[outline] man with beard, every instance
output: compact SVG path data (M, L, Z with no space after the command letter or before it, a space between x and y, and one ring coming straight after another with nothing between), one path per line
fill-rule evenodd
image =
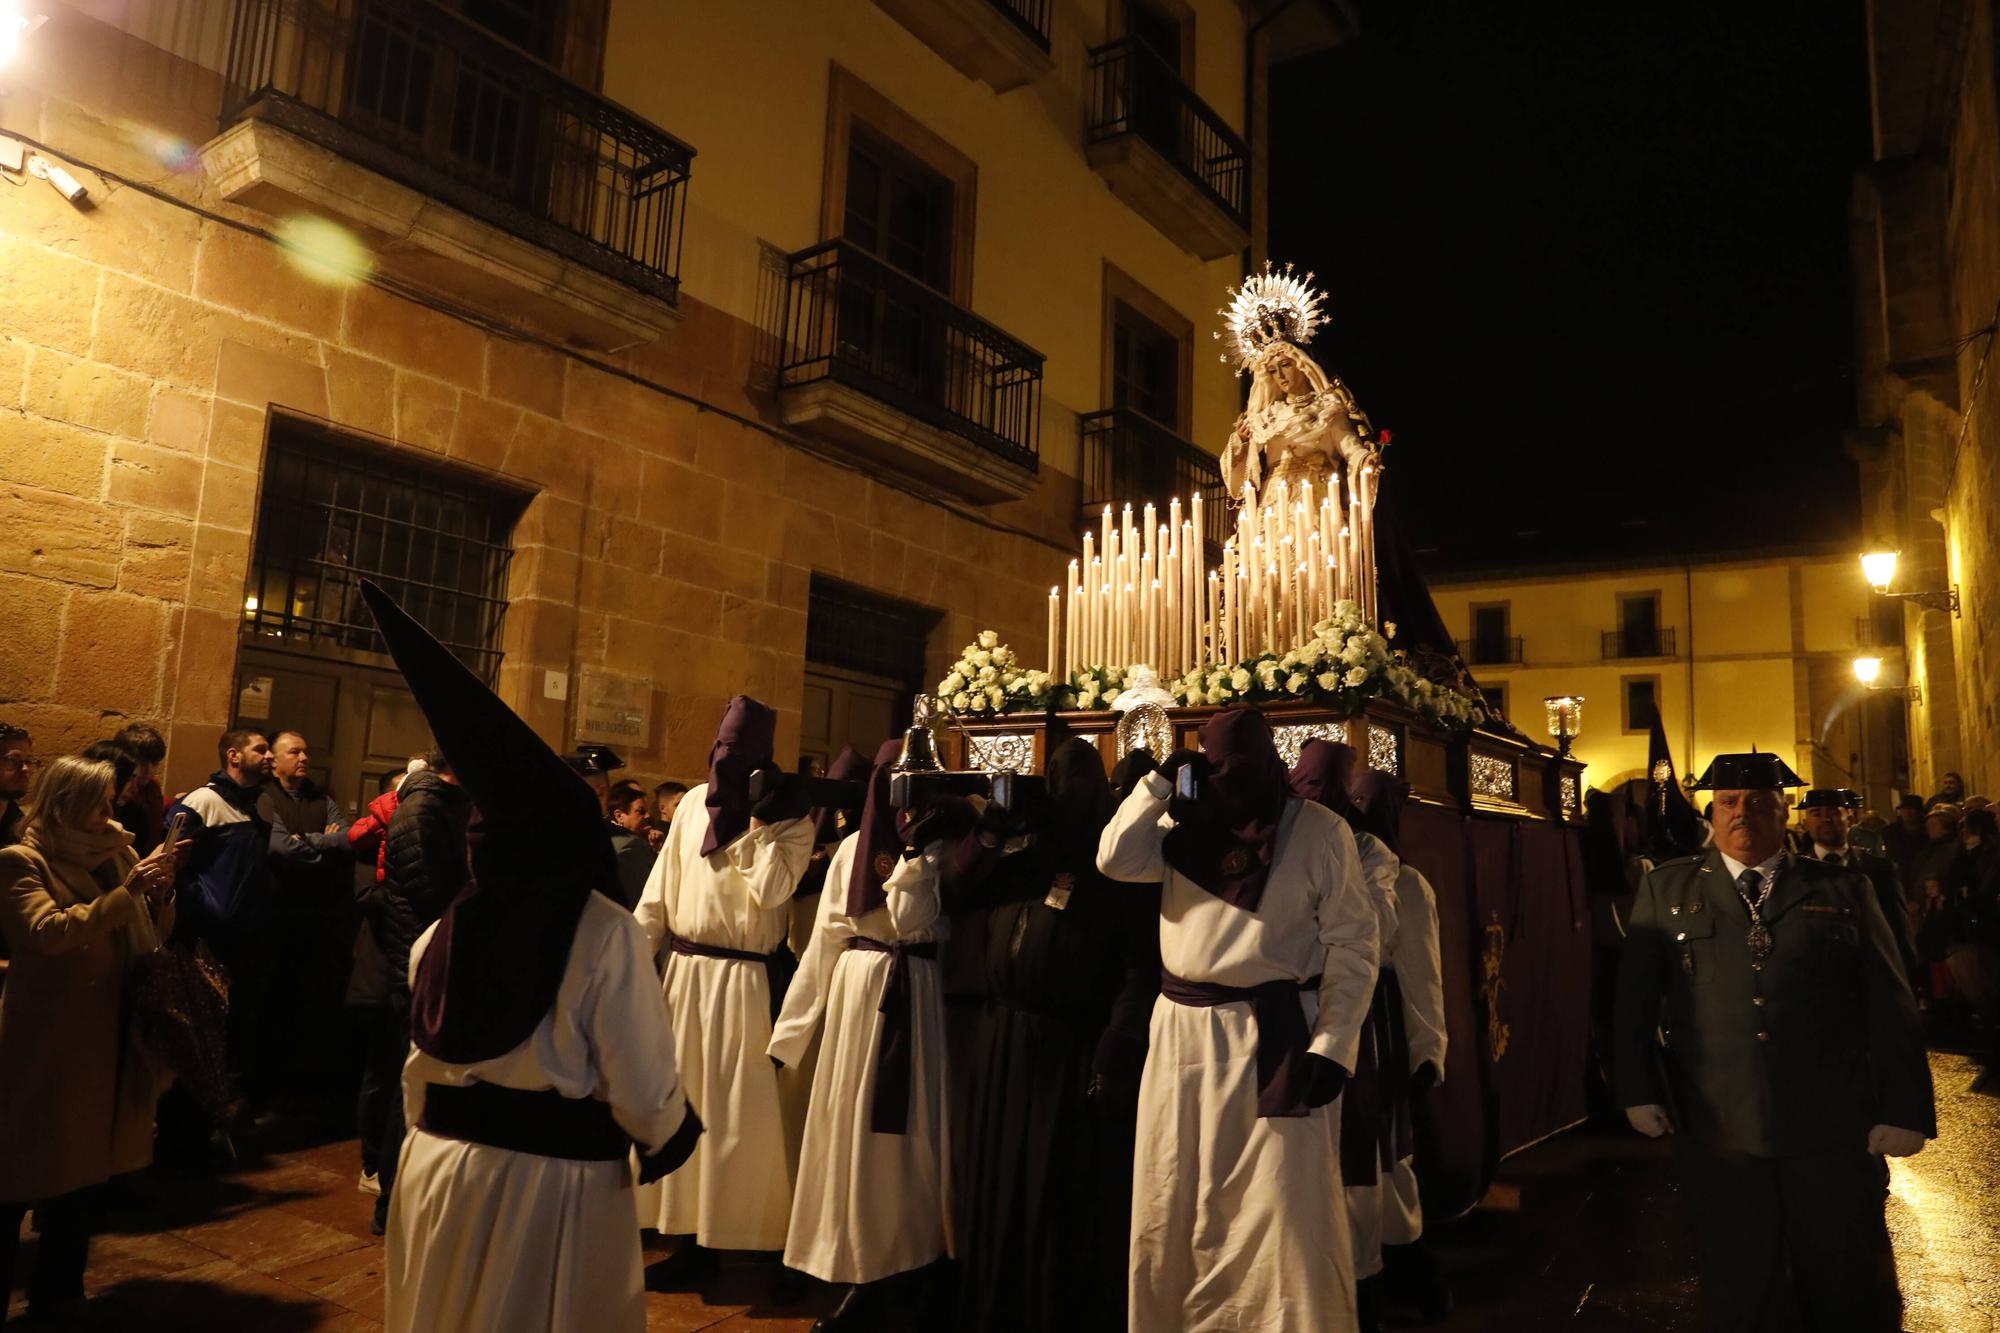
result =
M810 858L813 831L796 796L783 788L753 805L747 787L752 772L772 768L776 713L747 695L729 701L710 752L709 777L685 799L638 903L636 916L657 954L666 956L662 990L673 1021L675 1051L690 1097L722 1132L709 1136L686 1166L656 1189L641 1189L637 1199L640 1223L688 1240L652 1274L656 1284L692 1286L715 1273L718 1249L776 1252L784 1246L792 1189L776 1072L765 1055L773 1017L773 963L787 936L791 900Z
M1098 869L1112 880L1162 883L1160 934L1163 974L1142 1084L1132 1213L1129 1327L1133 1330L1354 1329L1355 1299L1346 1211L1340 1190L1337 1126L1328 1110L1352 1069L1375 981L1379 930L1352 833L1331 811L1291 795L1269 722L1253 708L1230 708L1201 727L1202 755L1176 754L1164 773L1148 775L1115 814L1099 842ZM1183 768L1194 768L1196 791L1175 793Z
M967 1076L958 1210L961 1263L957 1328L1056 1333L1086 1323L1120 1304L1094 1273L1093 1162L1101 1148L1090 1100L1103 1079L1097 1052L1136 937L1157 929L1143 896L1106 880L1095 868L1097 844L1112 810L1109 784L1096 745L1079 737L1062 744L1045 763L1048 804L1034 823L1026 847L1005 856L982 881L963 890L969 906L985 908L985 998L974 1033Z
M1700 855L1664 862L1648 874L1637 897L1619 970L1613 1072L1616 1091L1633 1127L1649 1137L1676 1134L1676 1163L1700 1240L1702 1292L1720 1333L1750 1333L1791 1324L1801 1313L1814 1330L1888 1333L1901 1328L1901 1306L1885 1217L1888 1171L1883 1157L1915 1155L1936 1132L1931 1076L1916 1004L1871 884L1854 869L1793 855L1785 849L1784 787L1803 785L1776 755L1719 754L1697 786L1714 791L1713 845Z

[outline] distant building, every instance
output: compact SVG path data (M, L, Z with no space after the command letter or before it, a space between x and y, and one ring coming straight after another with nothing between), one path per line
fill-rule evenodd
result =
M170 785L199 781L222 729L243 722L305 729L343 799L356 804L425 737L356 594L360 577L381 579L554 743L608 742L642 775L698 775L727 696L750 691L778 709L780 756L875 742L907 720L907 700L984 627L1041 661L1046 608L1088 504L1208 486L1242 391L1207 335L1227 289L1263 254L1267 64L1345 39L1352 27L1336 0L826 0L787 4L621 0L192 0L176 5L54 5L5 70L0 129L87 187L87 210L22 172L0 194L0 620L0 700L52 750L143 717L170 731Z
M1587 763L1585 782L1599 790L1645 775L1652 712L1657 707L1680 775L1697 774L1714 753L1757 749L1778 753L1814 785L1862 789L1871 807L1886 812L1905 784L1900 695L1864 688L1854 675L1853 660L1864 653L1884 659L1879 683L1902 678L1901 649L1877 622L1875 602L1853 553L1844 549L1703 557L1693 563L1627 561L1574 569L1556 568L1433 575L1434 600L1491 705L1532 738L1547 737L1544 698L1558 694L1584 695L1583 726L1573 752Z
M1865 545L1901 553L1893 591L1943 594L1904 604L1910 680L1919 691L1908 707L1912 785L1930 793L1946 770L1963 773L1970 791L2000 795L2000 363L2000 113L1996 108L1996 6L1984 3L1869 4L1869 85L1875 159L1856 175L1852 211L1857 340L1858 425L1850 449L1860 463Z

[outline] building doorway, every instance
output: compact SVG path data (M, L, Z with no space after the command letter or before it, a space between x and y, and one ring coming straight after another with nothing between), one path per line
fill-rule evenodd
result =
M899 736L909 721L915 695L931 688L923 679L927 641L940 616L937 612L814 575L809 594L805 681L801 728L801 760L826 764L846 745L870 759L882 741Z

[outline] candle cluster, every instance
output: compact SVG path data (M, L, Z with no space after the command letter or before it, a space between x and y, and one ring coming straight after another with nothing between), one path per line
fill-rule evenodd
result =
M1178 496L1170 501L1164 519L1150 502L1137 513L1129 503L1118 516L1106 505L1097 531L1084 533L1081 557L1069 563L1068 589L1051 589L1048 609L1052 675L1066 680L1085 667L1149 664L1165 679L1175 679L1200 666L1240 662L1266 652L1281 653L1307 640L1340 599L1356 601L1367 623L1377 622L1373 513L1379 466L1370 458L1346 487L1337 473L1322 492L1308 477L1294 487L1282 479L1270 482L1261 498L1246 485L1218 566L1211 563L1203 541L1203 497L1194 495L1185 512Z

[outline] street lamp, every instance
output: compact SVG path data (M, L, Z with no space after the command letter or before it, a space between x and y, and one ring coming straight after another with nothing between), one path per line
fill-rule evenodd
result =
M1564 758L1571 758L1571 743L1581 731L1581 713L1584 697L1580 695L1558 695L1545 698L1548 734L1558 740L1559 754Z
M1866 655L1853 659L1852 668L1856 679L1865 689L1875 692L1887 692L1901 694L1912 702L1921 702L1920 692L1916 686L1884 686L1875 684L1881 673L1882 659L1876 656Z
M1894 580L1899 554L1896 550L1866 552L1860 557L1865 579L1877 594L1910 600L1930 610L1948 610L1955 617L1960 616L1960 600L1958 587L1954 584L1945 590L1909 592L1891 592L1888 587Z

